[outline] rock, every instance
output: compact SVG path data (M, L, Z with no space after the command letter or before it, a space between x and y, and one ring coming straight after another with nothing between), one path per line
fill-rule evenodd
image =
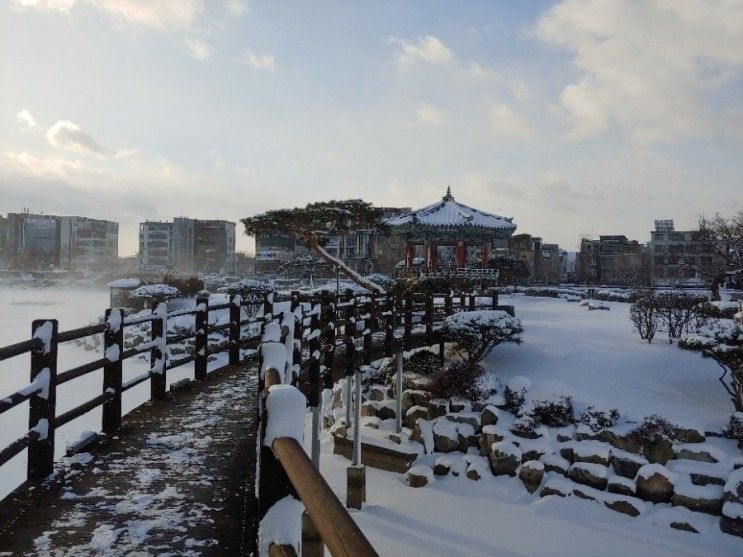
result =
M608 479L607 488L608 492L621 495L634 496L636 491L636 487L634 481L621 476L614 475Z
M428 421L429 420L418 419L410 435L410 440L422 444L426 453L430 453L435 450L433 433L432 430L432 422Z
M633 453L641 453L643 448L642 442L633 436L629 435L615 435L612 440L608 442L618 449Z
M604 490L607 485L607 481L608 471L606 466L594 463L577 462L572 465L568 471L568 477L575 482L600 490Z
M717 463L718 459L711 454L714 450L705 450L683 445L681 446L677 446L675 452L676 458L681 459L692 460L702 462Z
M545 473L545 468L543 462L532 460L523 464L519 472L519 477L528 491L533 494L538 488L541 483Z
M489 405L482 410L481 417L481 426L483 427L489 425L497 425L500 415L500 411L495 406Z
M401 404L403 415L411 408L414 406L420 406L427 407L428 403L431 399L431 395L428 391L420 390L415 390L407 389L402 394Z
M476 466L470 465L467 470L466 475L467 478L474 481L479 481L482 477L480 469Z
M676 457L671 441L664 438L657 438L652 441L644 444L642 452L649 462L664 465L670 460Z
M567 442L572 440L572 437L562 433L558 433L556 437L557 441L562 443Z
M376 412L376 416L381 420L392 419L396 419L396 414L395 409L390 406L386 405L382 405L380 404Z
M453 413L464 411L467 405L466 402L457 398L451 398L449 404L449 411Z
M466 453L469 447L478 447L478 438L474 432L474 428L467 423L457 424L458 440L458 449L462 452Z
M533 429L527 428L522 428L513 428L510 430L513 435L526 439L537 439L541 437L541 433L540 433Z
M712 484L716 485L725 486L726 480L720 477L710 475L702 473L695 473L691 472L690 476L692 484L702 486L704 486Z
M433 474L433 470L428 465L418 465L411 467L405 475L405 479L410 487L417 488L423 487L433 482L434 479Z
M480 439L480 453L483 457L488 455L493 444L504 440L506 435L504 431L498 429L493 425L488 425L483 427Z
M616 474L633 480L640 468L649 462L643 456L618 449L614 449L611 451L610 462Z
M433 427L433 432L434 450L438 452L446 453L458 450L459 446L459 438L456 425L453 423L439 418L435 423Z
M427 386L430 381L429 378L416 373L405 372L403 375L403 390L421 390Z
M572 463L574 460L574 455L573 446L569 445L564 446L559 449L559 453L562 458Z
M677 486L672 498L672 504L675 506L681 506L697 512L703 512L708 514L717 515L721 514L723 504L722 497L722 488L714 485L705 487L704 486Z
M521 462L522 455L521 450L512 443L505 441L493 443L488 456L491 469L494 475L506 475L515 476L517 469Z
M364 418L362 425L362 426L367 427L373 429L379 429L380 425L380 419L375 416L376 417L368 417Z
M434 475L441 476L448 475L451 469L448 464L441 463L439 458L435 464L433 470Z
M604 501L605 506L610 509L631 516L635 517L639 515L640 511L634 503L628 500L624 499L618 499L611 501Z
M333 391L332 398L332 409L339 409L343 407L342 390L338 389Z
M723 532L741 537L743 537L743 468L737 468L730 474L724 487L722 515L720 519L720 528Z
M419 418L426 419L428 415L427 407L419 406L413 406L406 412L404 422L404 426L412 428Z
M670 523L670 527L679 530L695 533L700 533L692 525L687 522L674 521Z
M636 479L636 493L639 498L655 503L670 502L672 498L674 486L671 473L663 466L659 464L647 464L639 469Z
M676 427L675 434L676 440L682 443L700 443L705 442L706 438L704 432L695 428Z
M402 440L401 434L395 433L391 433L389 436L390 441L397 444L401 444Z
M386 397L386 388L382 386L377 385L373 385L370 389L369 400L376 401L383 401Z
M566 476L570 466L570 462L557 454L546 454L539 458L544 465L545 472L555 472Z
M582 442L572 442L573 462L582 462L598 464L607 467L609 463L610 445L596 441L584 441Z
M462 412L457 414L448 414L444 417L449 420L459 424L468 424L472 427L475 432L479 432L481 429L481 421L480 414L472 412Z
M377 414L377 410L373 403L368 402L362 404L360 409L360 413L361 417L376 416Z
M585 424L580 424L576 429L576 433L575 438L577 441L592 440L598 440L598 434Z
M428 420L433 420L439 417L445 416L447 412L447 407L448 405L446 401L440 399L436 399L428 402L427 406L428 412Z
M540 493L541 498L552 495L556 495L562 497L566 497L570 495L572 491L571 485L564 479L552 478L548 480Z

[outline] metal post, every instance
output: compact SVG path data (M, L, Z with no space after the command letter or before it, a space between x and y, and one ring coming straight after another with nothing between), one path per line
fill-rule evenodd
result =
M320 333L320 320L321 304L313 305L310 326L310 334L311 338L309 347L310 351L310 362L308 376L309 381L308 398L308 404L312 409L311 458L314 466L319 470L320 454L320 443L319 434L320 428L322 381L321 383L320 362L320 352L321 348Z
M357 369L354 376L355 381L354 382L354 421L353 426L354 430L353 449L353 457L352 462L353 466L357 467L361 465L361 434L360 427L361 405L361 391L362 375L360 369Z
M347 469L347 498L346 503L347 507L352 508L361 509L363 504L366 500L365 466L361 462L361 443L360 420L361 394L361 373L358 368L355 373L355 382L356 400L354 416L354 426L353 455L352 464Z
M403 377L403 350L401 349L397 356L397 362L396 385L395 393L396 405L396 433L400 434L402 427L403 420L402 413L402 407Z
M352 376L349 375L345 377L345 382L346 414L346 422L345 420L346 427L350 426L351 422L352 395Z

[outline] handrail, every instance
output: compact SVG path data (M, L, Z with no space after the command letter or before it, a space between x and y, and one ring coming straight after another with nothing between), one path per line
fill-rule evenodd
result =
M33 338L28 340L0 348L0 361L40 348L44 343L38 338Z
M304 450L294 438L281 437L273 440L272 449L313 521L315 526L333 557L374 557L378 555L366 537L344 507L321 474L314 466Z

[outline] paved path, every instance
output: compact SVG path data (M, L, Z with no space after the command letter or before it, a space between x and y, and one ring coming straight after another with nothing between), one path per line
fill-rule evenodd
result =
M167 401L145 404L126 416L120 435L107 440L94 450L65 459L58 464L56 478L41 485L23 485L0 504L0 555L35 555L56 557L106 555L250 555L255 548L255 491L254 487L257 404L255 369L248 371L247 366L228 366L182 392L169 393Z

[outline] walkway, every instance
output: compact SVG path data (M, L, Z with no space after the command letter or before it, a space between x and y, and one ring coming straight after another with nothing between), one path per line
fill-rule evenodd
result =
M243 365L223 368L204 381L191 383L191 389L168 393L168 400L161 403L147 403L126 416L120 435L107 440L90 453L81 453L58 462L56 478L43 485L24 485L0 503L0 555L39 555L56 557L98 555L250 555L255 549L255 523L248 517L255 517L255 454L257 410L255 370Z

